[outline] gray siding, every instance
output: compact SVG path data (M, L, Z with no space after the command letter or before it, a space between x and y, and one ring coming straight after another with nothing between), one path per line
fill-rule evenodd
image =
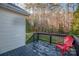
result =
M12 13L5 11L0 10L0 54L8 51L22 46L25 45L25 24L24 17L20 15L13 13Z

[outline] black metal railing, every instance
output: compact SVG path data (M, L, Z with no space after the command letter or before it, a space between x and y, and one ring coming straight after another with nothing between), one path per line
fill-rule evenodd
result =
M46 52L42 52L38 51L41 49L39 49L40 47L36 45L39 44L39 40L41 40L41 36L43 35L47 35L46 38L48 35L48 40L47 38L48 42L47 40L48 44L46 45L51 45L52 44L52 40L53 40L52 36L57 36L61 37L59 36L64 37L67 35L65 34L61 34L51 33L41 32L40 32L33 33L33 37L32 35L33 39L32 37L33 46L33 50L37 52L35 53L40 53L46 55L48 54ZM55 47L54 46L54 48L55 48Z
M52 43L52 36L54 36L65 37L66 35L67 34L63 34L51 33L41 32L37 32L33 34L33 40L37 40L37 42L40 38L40 35L46 35L50 38L48 39L50 44ZM36 39L35 37L36 35Z

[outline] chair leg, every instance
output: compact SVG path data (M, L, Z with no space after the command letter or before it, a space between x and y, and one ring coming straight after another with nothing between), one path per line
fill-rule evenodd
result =
M70 52L71 51L61 51L62 56L66 55L69 56L71 55Z
M62 51L61 53L62 57L64 54Z
M65 51L63 50L61 50L61 55L64 56Z

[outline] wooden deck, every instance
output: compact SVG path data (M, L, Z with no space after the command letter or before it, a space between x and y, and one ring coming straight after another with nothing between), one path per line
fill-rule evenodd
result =
M40 41L36 42L33 42L29 44L18 48L11 51L9 51L0 55L1 56L61 56L61 55L60 51L56 49L55 44L50 45L47 43ZM73 49L71 49L70 54L66 53L65 56L75 56L76 54L75 50Z

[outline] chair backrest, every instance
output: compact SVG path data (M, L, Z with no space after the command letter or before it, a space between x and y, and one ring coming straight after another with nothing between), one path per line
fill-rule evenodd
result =
M66 45L71 47L74 40L75 39L71 36L66 36L64 40L64 44L66 44Z

